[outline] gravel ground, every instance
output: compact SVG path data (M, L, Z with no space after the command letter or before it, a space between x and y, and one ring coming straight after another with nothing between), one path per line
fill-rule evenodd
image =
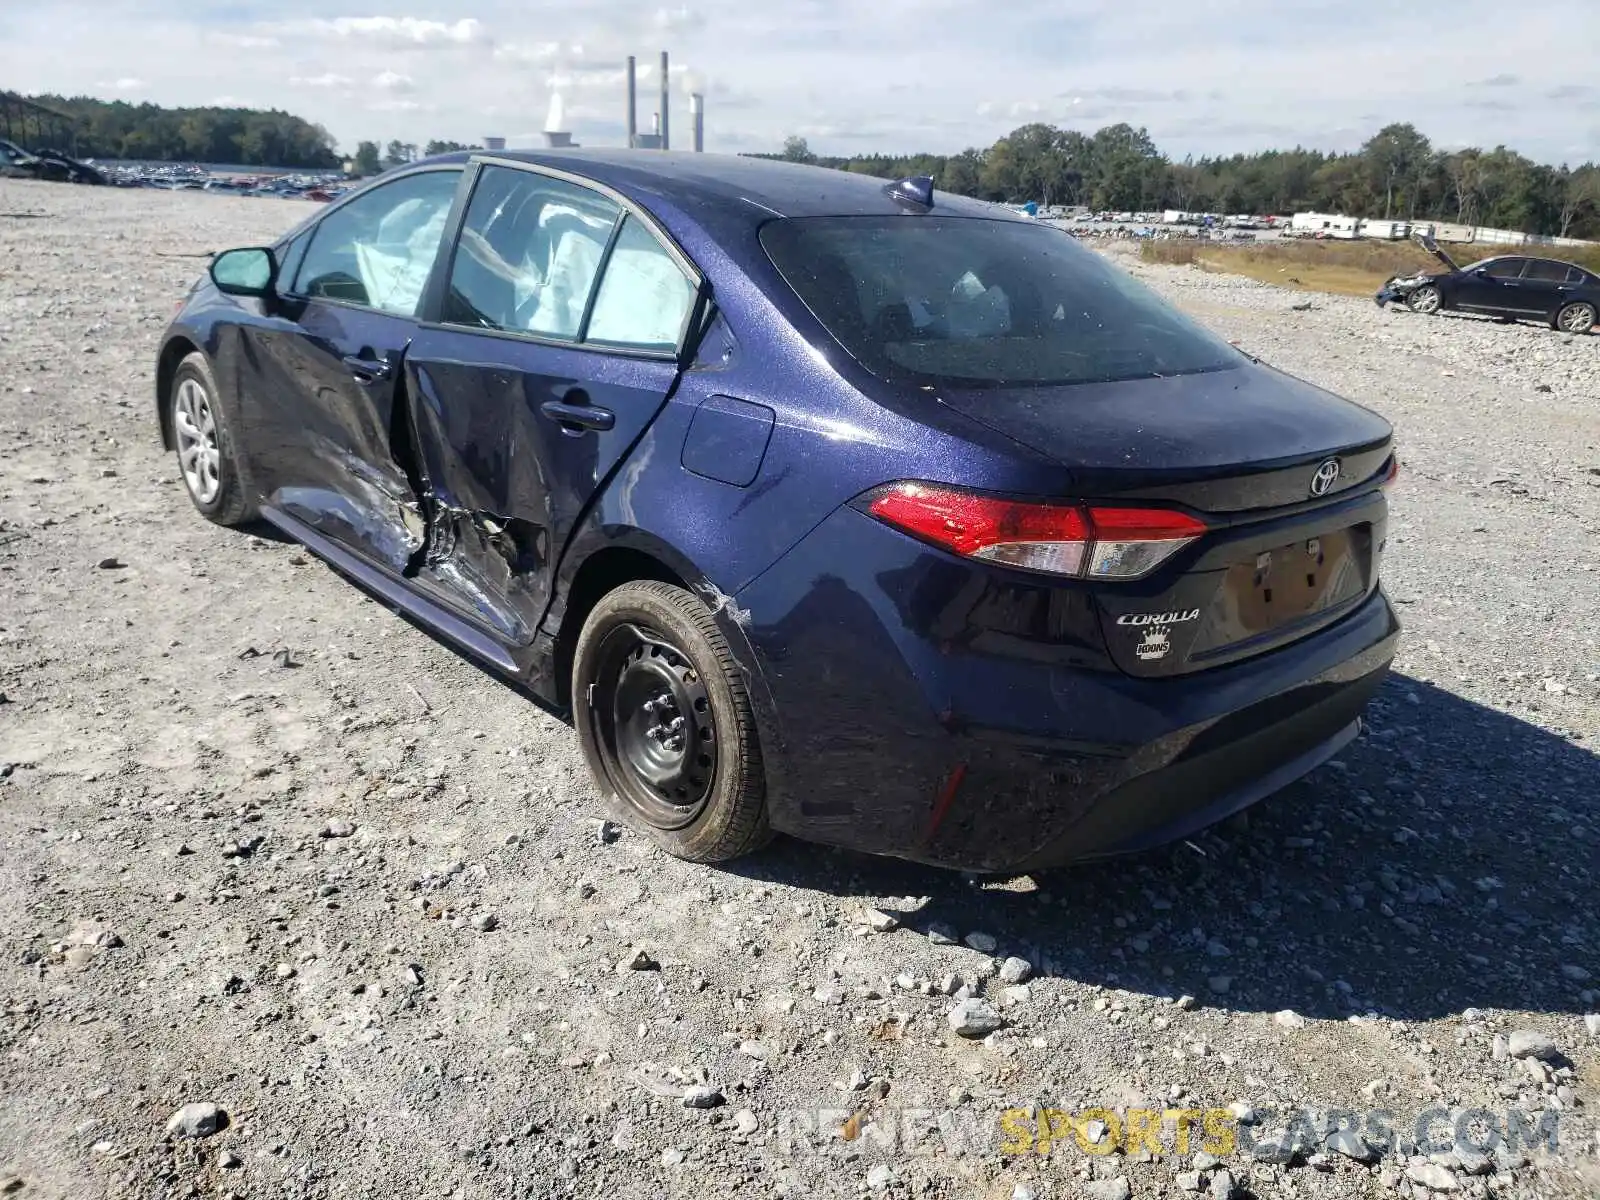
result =
M1229 825L1166 852L1029 879L983 880L783 843L723 871L681 864L604 822L569 731L279 539L213 528L193 513L153 429L149 380L159 331L207 250L265 241L311 210L300 203L0 182L0 1110L0 1194L52 1196L917 1196L959 1197L1346 1196L1594 1196L1600 1036L1596 882L1600 872L1600 660L1594 539L1600 532L1600 340L1317 298L1199 272L1126 263L1187 310L1275 364L1373 406L1395 421L1404 450L1385 578L1408 626L1402 656L1364 737L1335 762ZM1135 1145L1101 1157L1066 1141L1007 1154L999 1121L1005 1109L1214 1108L1254 1109L1222 1160ZM1465 1141L1406 1146L1416 1114L1429 1108L1557 1120L1559 1148L1475 1154ZM1391 1110L1400 1143L1378 1157L1353 1135L1322 1145L1327 1110Z

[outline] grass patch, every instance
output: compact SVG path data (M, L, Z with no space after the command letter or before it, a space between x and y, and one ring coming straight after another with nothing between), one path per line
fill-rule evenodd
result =
M1197 266L1202 269L1240 275L1293 289L1370 297L1390 276L1443 267L1434 257L1412 242L1290 240L1230 245L1192 240L1146 240L1140 244L1140 257L1145 262ZM1441 248L1461 265L1501 253L1529 254L1577 263L1600 274L1600 247L1492 247L1485 245L1445 245Z

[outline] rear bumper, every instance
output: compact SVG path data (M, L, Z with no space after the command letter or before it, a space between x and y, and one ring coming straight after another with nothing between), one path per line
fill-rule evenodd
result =
M989 572L973 571L854 512L840 512L738 596L756 663L772 694L774 728L764 731L771 816L775 828L811 840L963 869L1018 871L1145 848L1181 838L1277 790L1325 760L1348 741L1394 654L1399 624L1380 590L1332 626L1255 658L1180 677L1138 680L1109 666L1093 618L1059 588L1047 598Z

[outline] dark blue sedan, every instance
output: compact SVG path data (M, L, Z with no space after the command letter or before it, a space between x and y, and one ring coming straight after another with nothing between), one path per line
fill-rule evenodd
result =
M387 175L320 212L274 246L221 253L165 334L156 377L161 430L199 511L226 526L262 517L367 589L571 718L596 781L617 812L683 858L722 861L758 847L773 833L953 866L1006 872L1138 849L1187 835L1297 779L1349 742L1394 653L1398 623L1378 583L1394 457L1389 424L1368 410L1264 366L1186 319L1062 231L977 201L824 169L721 156L581 150L444 157Z

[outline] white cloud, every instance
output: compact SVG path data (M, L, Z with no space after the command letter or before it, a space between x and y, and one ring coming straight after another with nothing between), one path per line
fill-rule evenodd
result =
M523 65L532 65L553 62L562 52L561 42L548 41L530 44L512 43L496 45L493 56L498 60ZM569 54L581 55L581 47L569 48Z
M350 77L331 72L311 76L291 76L288 83L295 87L325 89L344 89L353 86L355 81Z
M109 82L100 82L97 86L108 91L131 92L145 90L148 86L144 80L132 77L122 77Z
M704 28L709 22L703 13L684 7L669 8L664 7L656 10L652 20L655 29L659 32L681 34L697 31Z
M229 32L211 31L205 35L207 41L226 48L235 49L270 49L278 47L281 43L276 37L257 34L242 34Z
M398 94L410 93L416 91L416 83L412 78L389 70L385 70L372 78L371 84L378 89Z
M467 16L453 22L408 17L371 16L366 17L315 18L285 22L271 28L283 34L353 40L364 40L400 46L463 45L490 41L487 31L480 20Z

